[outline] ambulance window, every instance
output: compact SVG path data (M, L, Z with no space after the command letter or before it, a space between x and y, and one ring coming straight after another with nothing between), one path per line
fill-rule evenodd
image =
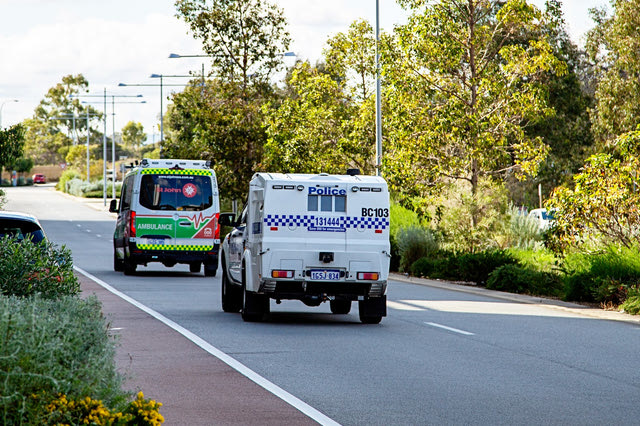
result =
M309 195L308 198L308 211L318 211L318 196L316 195Z
M324 195L322 196L321 197L321 211L328 211L326 212L332 211L332 203L333 197L330 195Z
M140 202L142 206L154 210L202 211L212 206L213 203L211 178L209 176L189 175L143 175L140 188Z
M338 212L346 212L346 196L337 195L339 196L335 196L335 211Z

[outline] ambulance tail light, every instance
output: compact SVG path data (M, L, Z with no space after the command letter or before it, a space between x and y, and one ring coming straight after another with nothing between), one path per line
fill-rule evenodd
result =
M294 270L272 270L271 275L272 278L293 278L294 274Z
M132 210L129 213L130 233L129 237L136 237L136 227L135 223L136 217L136 212Z
M219 240L220 238L220 234L221 226L219 222L219 217L220 213L216 213L214 216L213 220L214 234L214 239Z
M379 273L375 272L358 272L357 275L357 279L360 280L366 280L377 281L379 278Z

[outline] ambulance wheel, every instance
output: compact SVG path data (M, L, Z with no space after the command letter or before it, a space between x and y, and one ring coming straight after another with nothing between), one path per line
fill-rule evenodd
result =
M113 263L114 271L118 272L122 272L124 269L123 261L117 257L117 255L115 251L114 252L114 259Z
M241 311L243 302L242 298L241 289L237 286L230 283L226 272L223 266L221 284L221 291L222 307L224 312L229 312L236 313Z
M352 302L349 300L330 300L330 308L332 313L335 314L349 314L349 313L351 309Z
M191 273L199 273L201 269L201 263L199 262L189 263L189 268Z
M217 264L209 264L205 263L204 266L204 273L205 277L214 277L216 276L217 268Z
M132 262L125 257L123 261L123 270L125 275L134 275L136 271L138 265L134 262Z
M246 284L243 279L242 294L242 309L241 313L242 317L245 322L257 322L262 321L269 312L269 300L266 296L257 294L246 289Z

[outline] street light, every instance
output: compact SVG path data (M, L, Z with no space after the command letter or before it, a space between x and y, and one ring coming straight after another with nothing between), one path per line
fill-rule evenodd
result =
M165 140L164 139L163 128L163 86L177 86L184 87L187 85L181 84L163 84L163 75L153 74L152 73L151 78L160 78L160 84L141 84L119 83L118 85L119 87L140 86L145 86L160 87L160 110L161 132L161 141Z
M0 129L2 128L1 124L2 120L1 121L2 115L2 110L5 104L5 103L10 102L19 102L19 100L17 99L10 99L12 100L7 100L1 103L0 106Z
M103 147L103 203L106 207L106 173L107 151L106 142L107 120L107 95L106 88L104 88L103 95L76 95L72 94L68 96L69 98L92 97L103 97L104 118ZM140 97L144 96L140 94L138 95L112 95L118 97ZM114 157L114 178L115 180L115 154ZM115 191L113 191L113 196L115 199ZM114 144L115 140L111 143Z
M379 9L379 0L376 0L376 172L377 176L381 176L382 146L382 134L381 111L381 94L380 71L380 51L379 47L380 43Z

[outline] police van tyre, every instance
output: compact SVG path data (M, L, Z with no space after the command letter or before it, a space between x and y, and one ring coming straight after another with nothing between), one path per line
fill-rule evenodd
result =
M379 324L381 321L383 316L386 316L386 296L370 298L358 301L359 309L359 313L360 321L365 324Z
M225 269L223 264L221 284L221 291L222 307L224 312L236 313L241 311L243 302L241 293L239 287L230 283Z
M201 269L201 263L199 262L194 262L189 264L189 269L191 273L199 273Z
M350 300L331 300L329 301L330 305L330 309L333 314L341 314L345 315L349 313L351 309L352 303Z
M257 294L246 289L246 283L244 269L243 269L242 298L242 305L241 316L245 322L257 322L262 321L269 312L269 299L264 295Z
M117 257L115 250L114 251L114 258L113 263L114 271L118 272L122 272L124 269L123 261Z

